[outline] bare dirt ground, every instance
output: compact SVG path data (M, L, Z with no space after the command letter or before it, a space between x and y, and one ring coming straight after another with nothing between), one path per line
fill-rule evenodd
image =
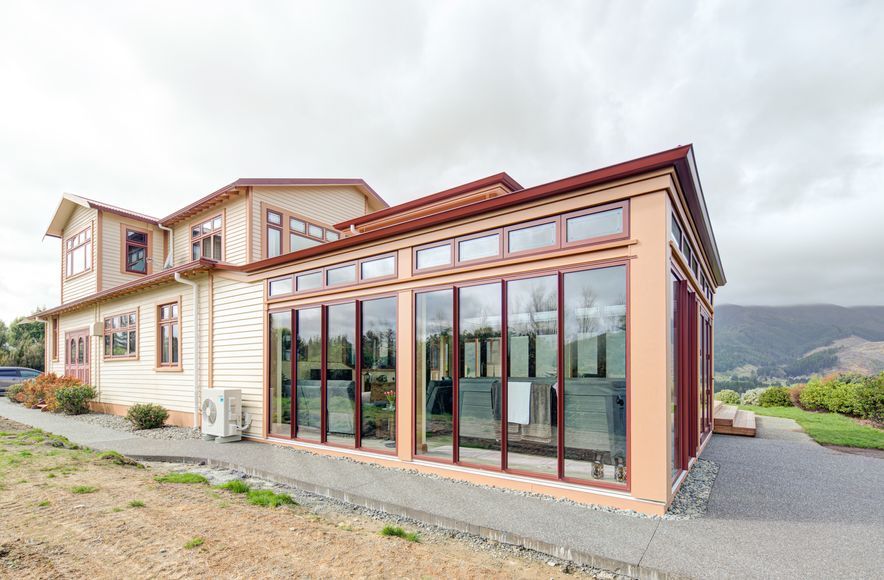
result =
M192 578L199 577L246 578L298 577L309 578L555 578L591 577L579 569L570 569L506 550L493 550L436 534L422 534L420 543L378 535L383 523L360 514L324 512L320 516L303 506L265 507L250 505L244 497L203 484L157 483L154 476L164 472L152 467L121 466L89 450L71 449L67 440L32 430L0 417L0 578L109 578L132 577ZM204 541L198 547L184 547L197 537ZM95 489L86 493L74 493L77 485ZM143 507L130 507L132 501L143 502Z

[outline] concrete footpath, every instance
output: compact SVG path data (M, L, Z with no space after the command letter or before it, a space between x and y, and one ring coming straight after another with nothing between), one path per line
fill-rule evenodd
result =
M792 421L759 417L760 436L756 439L716 435L702 456L721 465L704 517L681 521L641 518L415 474L411 472L297 452L282 446L246 442L222 445L195 440L171 441L148 439L25 408L0 398L0 416L65 436L75 442L100 450L113 450L138 459L203 462L240 471L355 504L513 544L637 578L823 578L828 577L881 578L884 563L884 460L829 450L810 441Z

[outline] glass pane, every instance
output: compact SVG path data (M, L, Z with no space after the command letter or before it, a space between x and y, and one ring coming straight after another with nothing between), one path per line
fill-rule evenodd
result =
M192 237L198 237L201 233L200 228L198 227L196 227L192 229Z
M336 241L340 239L340 235L336 232L330 230L326 230L326 239L329 241Z
M571 242L623 233L623 208L594 213L568 219L566 223L567 242Z
M271 434L291 437L291 429L292 345L292 320L291 311L270 314L269 390L270 420L269 430Z
M217 230L221 228L222 222L221 217L218 217L213 220L212 224L212 228L213 230Z
M355 441L356 338L355 333L355 302L330 306L327 310L328 316L326 378L327 399L326 420L328 442L353 446Z
M112 352L111 345L111 336L109 335L104 335L104 356L111 356Z
M274 257L280 255L282 252L281 246L282 234L281 230L274 228L267 228L267 257Z
M128 339L127 332L115 332L113 335L113 348L112 352L113 356L127 356Z
M447 265L451 263L451 245L442 245L437 247L421 249L416 252L416 265L417 269L422 269Z
M348 283L352 283L356 281L356 268L355 264L348 265L334 268L330 268L326 270L327 285L332 285Z
M78 361L77 359L78 364L84 364L86 360L86 346L84 338L79 338L78 341Z
M84 270L89 270L92 266L92 254L91 243L88 243L83 246L83 250L85 258Z
M173 318L177 318L178 316L178 305L177 303L171 305L171 317Z
M275 212L270 211L267 215L267 221L273 224L280 225L282 221L282 215Z
M418 294L416 299L415 328L416 350L415 354L416 420L415 430L417 454L452 459L453 445L453 382L452 378L453 354L453 307L451 289Z
M679 312L679 280L670 272L670 278L672 290L672 296L669 306L670 323L669 328L669 351L670 355L669 372L667 379L670 399L670 416L669 420L671 429L670 435L671 445L670 465L671 477L675 478L680 470L678 427L679 422L678 417L678 381L679 371L678 364L680 357L678 344L679 328L678 320Z
M556 241L556 226L555 222L552 222L510 231L508 234L508 251L512 253L525 251L555 245Z
M213 252L212 256L214 260L222 260L222 239L220 235L215 235L212 237L213 247Z
M170 329L168 325L162 325L160 329L161 346L160 359L161 364L170 364L170 335L169 331Z
M498 256L500 253L500 235L495 233L491 235L464 240L458 243L458 255L460 261L466 261Z
M323 228L312 224L308 224L308 235L318 238L323 238Z
M146 245L147 243L147 237L146 233L129 230L127 230L126 234L128 243L129 242L137 244Z
M681 241L682 233L681 228L674 214L671 222L671 232L672 238L676 245L679 246Z
M558 300L557 275L507 282L508 342L507 415L508 424L507 465L511 469L557 476L557 426Z
M306 233L306 223L300 219L290 218L290 229L297 232L302 233Z
M269 286L269 290L270 296L275 296L292 293L293 289L293 278L290 276L285 278L270 281Z
M212 225L211 221L209 221L202 224L202 233L207 234L205 233L210 233L212 229Z
M200 257L200 244L199 242L192 244L192 260L198 260Z
M129 331L128 345L128 349L127 354L132 355L137 355L137 331Z
M565 345L564 350L564 438L565 476L625 483L626 477L626 272L624 265L564 274Z
M322 287L322 272L313 272L311 273L301 274L296 277L296 285L297 291L302 291L320 288Z
M322 353L321 308L312 308L297 311L296 381L297 437L319 441L321 433L321 391Z
M502 313L501 283L467 287L459 289L459 379L458 383L459 429L459 459L463 462L501 467L501 407L502 403L501 366L501 329Z
M395 412L397 394L396 387L396 298L386 298L362 302L362 341L361 424L361 438L362 447L391 451L395 450L396 433Z
M136 324L136 313L132 313L128 315L128 322L130 326L135 326Z
M174 323L171 325L172 329L172 338L171 351L172 363L177 366L179 363L179 323Z
M207 237L202 240L202 257L211 258L211 237Z
M394 275L396 266L395 256L388 256L382 258L363 261L360 266L361 270L361 278L365 280Z
M130 271L140 273L146 273L147 267L146 252L145 248L137 246L127 246L127 270Z
M315 246L320 244L321 242L317 240L294 234L290 234L290 250L295 251Z
M170 310L170 306L162 306L161 309L161 319L164 320L169 318Z

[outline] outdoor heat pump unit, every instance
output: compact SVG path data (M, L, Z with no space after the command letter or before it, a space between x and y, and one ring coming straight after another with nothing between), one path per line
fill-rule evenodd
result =
M210 440L220 443L239 441L244 430L248 428L251 422L250 416L242 411L242 395L240 389L231 389L213 388L204 391L205 397L201 405L203 439Z

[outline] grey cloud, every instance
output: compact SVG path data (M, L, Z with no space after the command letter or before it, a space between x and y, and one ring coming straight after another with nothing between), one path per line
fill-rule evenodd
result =
M0 92L0 236L14 246L0 251L0 269L22 283L8 284L0 297L0 319L57 301L57 240L39 240L62 191L71 191L160 216L240 176L362 176L393 203L504 170L528 186L692 141L730 284L721 291L719 301L766 304L804 302L881 303L884 278L878 255L883 246L881 187L884 177L884 41L884 6L877 2L808 2L798 10L790 3L643 2L405 2L268 3L0 3L0 20L9 24L0 40L0 64L7 89Z

